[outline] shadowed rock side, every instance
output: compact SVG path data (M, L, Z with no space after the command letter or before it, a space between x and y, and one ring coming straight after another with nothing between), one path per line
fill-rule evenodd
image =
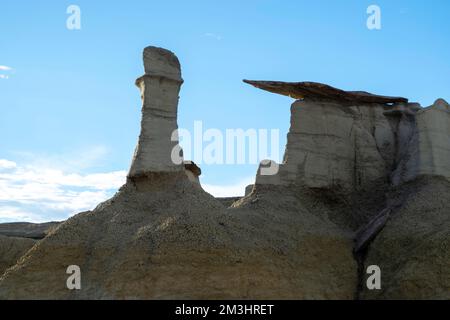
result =
M0 281L0 298L122 299L129 298L149 299L264 298L315 298L352 299L356 284L356 266L351 256L352 236L340 230L323 215L318 216L302 207L295 197L284 195L284 199L293 201L287 208L274 207L261 210L248 208L227 210L211 196L196 187L183 175L176 176L156 176L133 183L127 183L116 196L93 211L80 214L70 219L38 244L12 269L7 272ZM82 272L82 290L70 291L66 289L66 267L71 264L80 265Z
M54 228L61 222L56 222L40 223L38 224L22 222L15 223L0 223L0 235L11 237L21 238L40 239L44 238L52 228Z
M401 146L401 155L398 167L393 173L393 182L397 185L406 182L411 181L420 176L427 175L444 177L450 181L450 106L444 99L438 99L432 106L419 110L414 118L406 115L402 116L399 129L405 137Z
M396 199L401 199L402 206L391 213L388 222L370 246L368 250L365 266L377 264L381 269L382 289L371 291L364 286L360 298L367 299L450 299L450 204L450 183L445 179L437 177L422 177L401 187L399 191L392 196Z
M33 239L10 237L0 235L0 276L4 273L6 269L15 265L19 259L21 257L37 242Z
M352 105L370 103L384 104L391 103L407 103L408 99L400 97L392 97L376 95L367 92L359 91L345 91L325 84L313 82L292 82L270 81L265 81L243 80L244 82L252 85L260 89L279 94L288 96L297 99L314 99L334 101L343 104L347 103Z
M396 150L398 142L395 125L384 113L388 107L381 104L372 104L344 106L337 102L304 99L295 101L291 107L291 123L283 163L279 165L279 172L274 175L265 175L259 170L256 179L256 185L301 186L322 191L322 201L333 202L336 207L334 215L330 218L344 228L348 227L355 230L375 216L386 205L384 192L389 185L392 168L396 166Z
M0 224L0 275L2 275L6 269L15 265L19 259L21 257L35 244L37 240L44 238L51 230L59 225L59 222L53 222L36 224L32 223L19 222L17 223L4 223Z

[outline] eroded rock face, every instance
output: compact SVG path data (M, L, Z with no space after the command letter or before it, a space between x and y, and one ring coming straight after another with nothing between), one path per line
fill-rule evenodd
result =
M173 135L177 128L177 112L179 95L179 91L182 83L180 64L176 56L171 52L165 49L154 47L148 47L144 49L144 60L145 74L136 81L136 85L140 88L143 105L142 110L141 131L129 173L129 177L136 177L145 175L151 172L175 172L184 170L182 156L178 153L175 162L173 156L173 150L178 144L178 137Z
M439 99L431 106L418 111L414 119L410 120L402 118L404 137L402 140L404 147L401 158L401 162L393 174L393 180L396 185L409 181L411 181L420 176L426 175L433 176L439 176L450 180L450 139L449 135L450 131L450 107L445 100Z
M387 118L384 114L385 106L376 104L356 106L343 106L337 102L310 100L297 100L291 107L291 126L289 132L284 161L278 174L274 176L266 176L258 175L256 183L285 185L298 184L313 188L338 189L348 192L357 190L378 180L387 180L395 158L396 138Z
M381 270L381 290L368 290L364 284L361 299L450 299L450 272L449 268L450 254L450 182L441 177L424 176L412 182L407 183L398 188L396 197L402 197L401 206L392 212L387 223L375 239L370 245L364 265L365 269L371 265L378 265Z
M301 184L307 187L340 190L348 193L369 186L377 181L384 181L388 184L398 185L424 175L439 176L450 179L450 138L450 106L444 99L438 99L432 107L422 109L418 103L408 103L406 98L380 96L365 92L345 91L321 84L308 82L291 83L268 81L244 81L264 90L303 99L295 101L291 108L291 125L288 135L285 157L277 175L263 175L260 167L256 180L257 183L279 185Z
M0 235L0 277L5 271L7 269L14 266L17 262L36 242L35 240L26 238L10 237Z

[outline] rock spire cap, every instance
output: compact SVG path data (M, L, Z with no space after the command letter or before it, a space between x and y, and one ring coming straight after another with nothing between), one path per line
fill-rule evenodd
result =
M152 46L144 48L143 55L144 66L145 72L145 76L158 76L166 78L173 80L182 82L180 62L174 53L166 49Z

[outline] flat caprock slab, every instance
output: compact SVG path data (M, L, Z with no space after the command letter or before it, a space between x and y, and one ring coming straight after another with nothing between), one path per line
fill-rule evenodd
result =
M270 81L265 81L243 80L244 82L254 86L254 87L274 93L288 96L297 99L306 99L304 98L323 100L331 100L345 103L360 104L372 103L383 104L407 103L408 99L401 97L393 97L377 95L362 91L345 91L325 84L313 82L292 82Z

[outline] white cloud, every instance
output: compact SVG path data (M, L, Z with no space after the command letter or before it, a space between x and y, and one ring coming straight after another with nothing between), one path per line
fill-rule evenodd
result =
M34 184L39 185L45 185L58 187L65 186L92 188L102 190L120 187L123 184L126 173L125 171L117 171L106 173L97 173L84 175L71 173L65 173L60 170L51 169L29 166L25 167L16 167L13 172L0 173L0 187L2 180L12 182L15 184L21 184L30 185ZM2 199L2 195L0 195L0 200Z
M93 209L97 205L111 197L126 180L126 171L117 171L85 174L75 173L56 167L42 166L48 161L41 159L36 159L35 163L23 165L6 159L0 159L0 221L28 221L32 222L54 220L63 220L76 213ZM88 166L89 160L79 157L80 166ZM89 156L91 162L95 162L97 158Z
M0 170L5 169L9 169L16 168L16 163L5 159L0 159Z
M205 33L204 36L207 37L214 38L214 39L219 41L222 40L222 36L220 35L219 35L212 33Z
M47 168L57 168L66 172L77 172L94 167L102 163L109 152L109 150L106 146L100 145L95 145L63 153L55 154L37 153L18 151L12 153L23 161L23 162L32 167Z
M106 147L95 147L69 155L47 156L39 156L28 153L19 153L25 161L21 160L13 161L5 159L0 159L0 222L21 221L38 222L63 220L77 213L95 208L100 203L108 199L125 183L127 171L122 170L107 172L82 173L84 169L95 166L107 153ZM253 175L231 184L225 185L202 184L203 188L208 192L217 197L243 196L247 185L255 183Z
M7 73L13 70L12 68L4 65L0 65L0 71L4 72L8 72ZM5 80L9 79L10 76L7 74L0 74L0 79L5 79Z
M233 184L225 185L202 184L203 189L209 193L216 197L228 197L245 196L245 188L249 185L254 183L254 176L248 177L237 182Z
M25 221L34 223L38 223L47 222L47 220L43 219L44 218L37 215L15 207L3 206L5 207L0 207L0 221L5 222Z

